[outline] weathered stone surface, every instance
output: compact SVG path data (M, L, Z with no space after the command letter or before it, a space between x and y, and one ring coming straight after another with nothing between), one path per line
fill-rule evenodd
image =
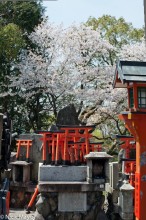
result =
M92 192L101 191L105 191L104 184L96 184L85 182L72 182L54 181L40 181L39 184L39 192L43 193L52 192Z
M42 136L43 135L37 134L21 134L19 137L19 139L33 139L32 146L30 148L30 161L34 163L33 164L31 168L31 174L32 172L31 179L31 180L37 182L38 178L38 166L40 161L42 161L42 141L40 140ZM20 158L21 156L20 160L25 160L26 158L26 149L25 147L21 147L20 150ZM49 161L49 157L47 155L47 157Z
M47 220L55 220L56 219L54 215L49 215L47 218Z
M85 181L87 176L87 167L85 166L60 166L42 165L40 162L39 167L39 173L38 180L41 181Z
M50 205L52 213L53 212L56 210L57 210L57 204L54 199L50 197L48 200L48 201Z
M105 200L105 196L103 195L102 194L100 207L102 210L104 207Z
M94 193L95 192L92 192L88 193L88 204L94 206L95 205L99 207L100 209L104 201L104 197L105 198L102 194L102 192L98 192Z
M112 199L113 197L113 203L118 203L119 190L113 190Z
M41 214L36 210L35 215L35 220L45 220Z
M95 213L94 209L91 209L90 212L88 212L84 218L84 220L88 220L95 219Z
M87 194L85 193L59 193L58 200L58 211L65 212L76 212L80 211L82 212L87 211Z
M94 218L92 219L96 219L96 217L98 213L101 209L102 206L104 202L104 197L101 192L97 192L96 197L96 199L94 203L92 204L91 209L89 213L89 217L90 215L94 215Z
M79 123L78 118L78 114L77 116L76 110L73 104L71 104L67 106L59 111L57 118L56 124L63 125L78 125Z
M110 218L107 219L116 220L124 220L120 218L122 217L120 217L119 214L113 213L111 213ZM127 219L125 220L130 220L128 219Z
M49 192L49 193L44 192L42 193L38 196L40 203L41 206L43 201L43 206L41 210L44 209L38 214L42 214L41 217L42 217L46 220L106 220L109 218L106 218L105 214L101 209L103 205L104 200L104 196L103 196L101 191L98 191L94 192L89 192L83 193L79 192L69 193L53 193ZM46 212L46 217L45 218L44 214L45 208L49 212L48 216ZM62 206L61 209L57 209L58 206ZM38 206L36 205L37 210ZM85 194L85 196L82 195ZM39 209L38 212L40 212ZM49 211L48 209L49 206Z
M6 170L4 170L4 174L3 172L4 178L6 178L10 179L12 175L12 170L10 169ZM1 175L2 177L2 172Z
M97 160L98 158L105 159L110 159L113 157L105 152L91 152L84 157L88 160Z
M97 215L96 220L108 220L107 216L106 215L102 209L101 211L99 211Z
M98 184L103 184L101 183L109 182L109 159L113 158L105 152L91 152L87 155L85 155L85 157L87 161L87 180L90 184L92 180L94 182L97 181ZM91 164L92 161L92 166Z
M87 197L87 201L88 205L92 206L93 205L96 203L101 201L102 197L102 192L90 192L86 195L89 195Z
M130 213L121 212L120 210L119 214L122 220L133 220L133 211L132 213L128 212Z
M74 214L70 213L60 213L59 218L58 216L58 220L72 220L72 215Z
M32 163L28 163L25 161L16 161L11 163L12 167L12 178L13 182L19 182L23 183L21 182L25 183L30 182L30 166L32 166Z
M123 181L124 183L120 188L119 209L119 213L122 219L127 219L132 220L133 218L133 193L134 187L131 186L128 181Z
M82 215L80 213L76 213L75 215L74 213L72 220L82 220Z
M111 185L113 189L117 189L117 186L119 178L118 172L119 172L118 162L112 162L111 164L111 168L112 176Z
M47 198L42 196L40 196L38 202L37 200L36 206L37 210L39 213L40 214L45 218L50 214L51 210L49 202Z
M92 160L88 160L87 163L87 176L88 182L92 182Z

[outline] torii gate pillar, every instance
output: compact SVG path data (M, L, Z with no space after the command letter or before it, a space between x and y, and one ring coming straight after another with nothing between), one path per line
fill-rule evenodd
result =
M120 115L119 116L120 119L124 121L126 126L130 132L134 137L136 141L136 164L135 183L135 215L137 220L145 220L146 218L146 214L145 205L144 205L146 202L146 132L145 134L146 128L146 114L139 113L133 112L135 113L129 113L127 112Z
M128 108L126 112L120 114L119 117L121 120L125 122L125 125L134 137L136 141L136 162L135 185L135 204L134 202L136 220L146 220L146 209L144 204L146 204L146 62L130 61L119 61L116 67L114 83L114 88L126 88L128 92Z

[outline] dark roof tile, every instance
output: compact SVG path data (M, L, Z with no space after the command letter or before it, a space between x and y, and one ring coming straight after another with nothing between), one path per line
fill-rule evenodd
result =
M115 74L114 83L114 87L120 88L118 87L121 87L122 89L123 85L121 84L124 84L128 82L146 82L146 62L132 61L118 61L117 64ZM121 82L117 82L117 76L118 78Z

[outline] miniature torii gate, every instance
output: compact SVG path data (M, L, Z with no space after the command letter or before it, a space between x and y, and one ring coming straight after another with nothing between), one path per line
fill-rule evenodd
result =
M121 162L124 162L124 164L122 164L122 173L124 174L128 174L129 176L129 181L132 186L135 187L135 176L136 162L136 158L135 160L136 154L135 156L136 150L135 141L133 136L121 135L116 135L115 138L123 142L124 143L120 144L120 149L124 149L124 159L123 157L121 158L120 159Z
M114 84L114 88L127 88L128 92L128 104L129 106L128 111L124 112L119 115L119 118L125 122L125 125L134 137L136 141L136 162L135 185L135 212L136 220L146 220L146 213L144 204L146 203L146 132L146 76L146 62L128 61L119 61L116 68Z

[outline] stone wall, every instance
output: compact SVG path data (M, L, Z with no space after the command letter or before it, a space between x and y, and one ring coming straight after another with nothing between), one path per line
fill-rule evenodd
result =
M87 210L85 211L64 212L58 211L58 203L59 193L42 193L38 195L38 200L36 204L36 208L37 210L35 214L35 220L107 220L107 218L103 210L102 209L104 201L104 197L102 193L103 192L88 192L87 195Z

